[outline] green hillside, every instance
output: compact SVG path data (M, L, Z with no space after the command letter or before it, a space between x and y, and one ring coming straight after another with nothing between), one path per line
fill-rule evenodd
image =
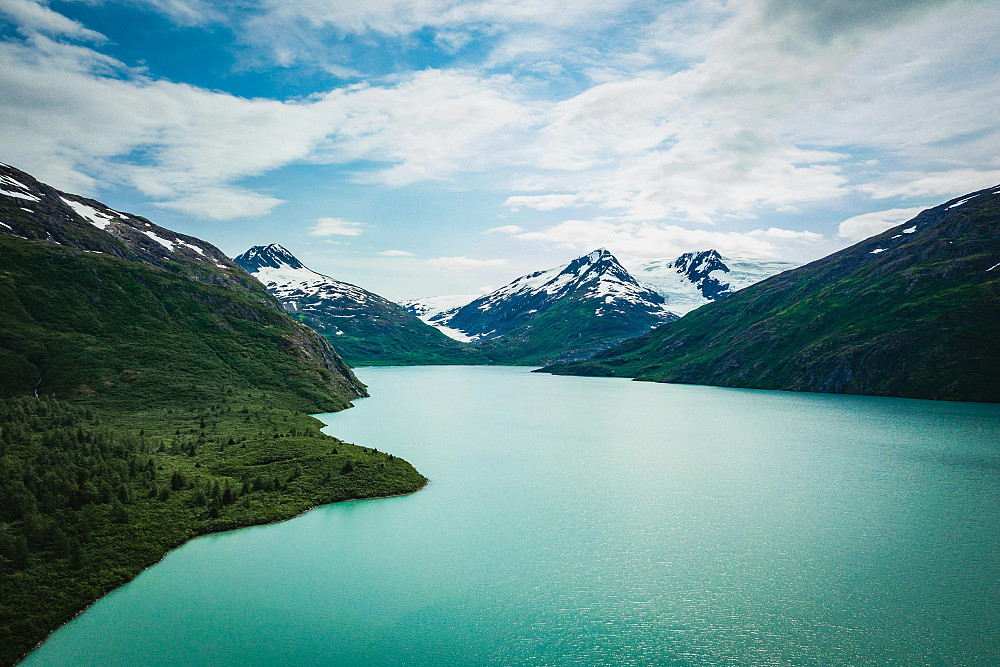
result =
M209 244L156 227L144 219L122 214L103 230L73 212L62 194L6 167L31 199L0 196L0 665L13 664L52 630L195 535L290 518L311 507L340 500L391 495L417 490L427 481L405 460L325 436L309 413L344 409L366 390L322 336L286 315L275 299ZM87 199L91 217L119 215Z
M641 380L738 387L1000 402L1000 223L1000 188L993 187L923 212L911 221L809 265L773 277L696 310L677 321L583 361L547 368L552 373L632 377Z

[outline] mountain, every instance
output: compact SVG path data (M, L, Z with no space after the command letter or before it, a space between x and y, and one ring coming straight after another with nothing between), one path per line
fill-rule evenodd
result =
M279 304L214 246L202 240L165 229L141 217L119 212L91 199L60 192L9 166L0 167L0 237L6 241L4 319L0 341L0 360L8 371L0 381L0 395L20 394L37 382L39 390L62 395L93 392L111 397L126 391L137 392L146 384L176 383L180 377L202 375L192 364L206 352L215 357L210 365L220 376L261 388L288 386L290 395L314 395L317 407L343 408L351 398L365 395L363 387L323 337L285 316ZM239 336L230 333L252 334L255 344L265 332L279 358L271 371L248 367ZM280 368L288 368L293 379L270 386L269 382ZM142 376L142 382L125 383L117 376L126 368ZM150 361L148 349L156 338L165 344ZM184 338L187 349L179 348L177 339ZM73 341L80 343L80 350L70 350Z
M705 384L723 386L992 402L1000 401L1000 227L1000 186L972 193L923 212L910 221L808 265L776 275L586 361L549 367L549 373L618 376L654 381Z
M310 413L344 409L366 390L323 337L287 315L274 297L210 243L157 226L142 217L116 211L96 201L61 192L7 165L0 165L0 527L0 665L12 665L49 633L104 594L125 583L194 535L290 518L313 506L340 500L413 492L427 481L404 460L326 436Z
M408 311L420 318L423 322L434 327L452 339L464 342L471 342L471 338L460 331L448 327L445 323L461 308L479 297L479 295L444 295L446 296L428 297L404 301L400 304Z
M264 284L281 303L287 312L324 335L348 363L354 365L407 364L474 364L487 362L482 354L446 336L397 304L359 287L339 281L308 269L286 249L276 244L265 246L254 246L233 261Z
M664 308L664 299L653 290L638 283L605 248L575 259L565 266L526 275L491 293L475 299L463 306L432 315L428 321L455 330L472 342L491 360L501 363L532 364L582 358L627 339L641 334L662 323L677 318Z
M709 250L685 253L674 259L658 259L645 262L634 269L633 274L639 281L652 287L664 297L666 306L671 312L683 315L701 306L728 296L734 292L778 273L795 268L797 264L776 260L767 260L722 256L715 250Z

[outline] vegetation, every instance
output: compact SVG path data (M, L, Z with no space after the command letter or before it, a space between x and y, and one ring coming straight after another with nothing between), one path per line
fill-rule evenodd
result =
M193 535L290 518L315 505L347 499L392 495L417 490L427 481L406 462L393 456L342 442L320 433L321 424L306 413L340 410L365 389L319 335L285 315L277 302L253 281L217 277L192 265L166 259L155 266L44 241L28 241L0 234L0 665L12 664L55 628L116 586L121 585Z
M323 334L345 361L352 366L478 364L491 363L487 357L470 345L451 339L400 306L373 296L365 303L366 311L358 313L354 304L349 307L355 314L351 317L338 316L342 310L350 312L340 304L320 301L320 308L297 314L296 318ZM298 299L300 307L309 306L310 297Z
M635 336L648 326L642 315L625 313L612 317L595 317L594 312L605 304L601 298L581 299L569 299L555 302L527 322L497 338L484 340L477 343L478 348L492 363L518 365L545 365L561 360L585 358Z
M271 396L253 391L249 396L231 389L207 406L197 402L127 414L92 409L86 401L65 402L50 396L0 399L0 664L12 664L46 635L89 604L159 560L168 551L196 535L291 518L316 504L410 492L423 486L425 479L402 459L374 450L347 444L321 433L318 420L291 410L274 408Z
M1000 402L1000 346L1000 270L994 270L1000 258L1000 194L983 191L963 205L945 204L927 211L911 221L812 264L773 277L699 309L678 320L587 360L545 369L555 373L633 377L642 380L742 387Z

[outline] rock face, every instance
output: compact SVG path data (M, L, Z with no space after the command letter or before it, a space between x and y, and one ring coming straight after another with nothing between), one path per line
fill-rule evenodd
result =
M662 323L677 317L664 307L664 299L652 289L638 283L607 249L600 249L575 259L565 266L526 275L491 293L475 299L461 307L432 311L429 304L411 303L411 308L418 312L422 308L427 321L467 340L473 341L484 354L495 362L532 364L560 360L582 358L627 339L641 334Z
M400 305L357 286L315 272L305 266L286 249L276 243L266 246L254 246L233 261L260 281L277 298L288 313L324 335L348 363L357 365L483 363L487 361L480 353L450 338L422 321Z
M993 402L1000 401L1000 227L1000 186L975 192L923 212L910 221L808 265L772 277L586 361L552 367L555 373L624 376L644 380L742 387Z
M795 264L777 260L765 260L722 256L718 251L711 249L703 251L685 253L674 259L658 259L645 262L634 269L634 275L642 282L654 288L665 300L666 307L680 316L706 304L726 297L734 292L778 273L795 268Z
M327 341L315 331L287 316L272 296L214 246L198 238L176 233L138 216L116 211L97 201L59 191L10 166L0 165L0 267L0 365L7 371L0 380L0 396L39 390L62 395L87 392L138 400L154 398L152 387L186 387L194 393L232 381L285 394L292 402L314 409L345 408L351 398L366 395L365 389Z

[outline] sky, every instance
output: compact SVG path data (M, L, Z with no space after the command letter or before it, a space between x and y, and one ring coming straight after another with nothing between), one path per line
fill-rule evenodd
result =
M447 294L480 294L531 271L557 266L601 246L628 265L710 247L732 256L808 262L909 219L922 209L1000 182L1000 0L573 0L564 4L543 0L0 0L0 159L64 191L79 193L212 243L233 256L256 244L280 243L314 269L397 300Z

